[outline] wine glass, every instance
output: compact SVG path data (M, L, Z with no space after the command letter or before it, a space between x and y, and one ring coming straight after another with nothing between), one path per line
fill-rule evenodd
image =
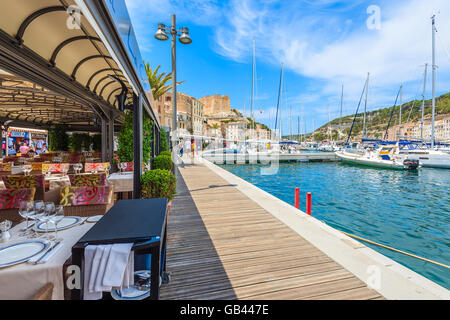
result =
M54 232L55 230L55 235L54 239L57 241L63 240L59 238L58 239L57 229L60 222L64 217L64 208L62 205L59 205L55 206L55 212L53 216L52 215L51 220L55 226Z
M37 233L37 226L39 222L45 214L45 206L44 201L40 200L34 202L34 211L32 215L30 215L31 218L35 220L35 225L34 230L35 232L33 237L37 237L41 236Z
M29 175L32 170L32 166L30 165L23 165L23 169L24 173L26 176Z
M29 234L29 218L34 212L34 205L33 201L21 201L19 204L19 208L18 212L20 216L26 219L26 225L22 230L21 228L22 233L21 236L25 236Z
M110 172L111 167L110 163L105 163L104 165L104 169L107 175L109 175L109 170Z
M52 220L52 218L55 214L55 204L52 202L45 202L45 210L44 208L45 214L43 218L43 219L46 223L46 238L49 239L49 236L48 231L50 227L50 222L54 222Z
M63 176L66 176L68 171L68 169L67 165L62 165L61 170Z

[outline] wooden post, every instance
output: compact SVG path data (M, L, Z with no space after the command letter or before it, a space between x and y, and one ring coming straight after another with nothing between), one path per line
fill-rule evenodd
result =
M140 180L142 173L143 134L142 129L143 103L142 96L138 96L135 94L133 94L133 137L134 159L133 187L133 195L134 199L141 199L141 189Z
M308 192L307 194L306 213L311 216L311 197L312 197L310 192Z
M295 188L295 208L299 209L299 188Z

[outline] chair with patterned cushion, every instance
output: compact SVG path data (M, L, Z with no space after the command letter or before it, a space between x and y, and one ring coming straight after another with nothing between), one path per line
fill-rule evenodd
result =
M109 171L110 167L111 167L109 162L104 162L106 163L85 163L84 169L85 173L98 172L105 172Z
M87 217L99 215L103 215L112 207L114 203L113 199L114 191L113 185L107 185L109 186L93 187L89 186L77 187L60 187L59 204L64 206L64 214L67 216L74 216Z
M121 171L128 172L134 171L134 162L125 162L126 166L126 168L125 169L121 169L123 170Z
M74 187L90 186L94 187L98 187L107 185L106 173L100 173L96 174L69 174L69 178L71 186Z
M42 166L42 173L46 174L47 172L51 172L52 174L57 173L63 173L64 170L67 173L69 171L70 165L69 163L43 163Z
M42 174L42 166L44 162L28 162L27 165L31 165L32 169L31 173L32 175L37 174Z
M12 171L12 162L3 162L5 163L0 163L0 177L3 176L7 175L11 175Z
M32 188L26 188L22 189L4 189L0 190L0 221L7 220L12 220L13 226L23 221L23 219L18 213L20 202L25 201L33 201L35 195L36 189Z
M2 179L7 189L15 189L34 188L36 189L35 200L45 200L45 180L44 175L40 174L41 175L26 175L28 176L21 175L17 175L3 176Z

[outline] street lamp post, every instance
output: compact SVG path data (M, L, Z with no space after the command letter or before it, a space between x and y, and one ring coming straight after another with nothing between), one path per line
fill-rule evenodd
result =
M171 19L171 27L169 28L162 24L158 24L158 29L154 37L158 40L165 41L169 39L168 33L170 33L171 37L172 66L172 98L173 118L173 122L172 126L173 130L173 134L177 129L177 101L176 90L177 86L176 65L176 39L178 35L179 41L183 44L189 44L193 42L189 35L189 29L185 27L181 28L181 30L176 30L176 18L175 14L172 14ZM174 134L172 136L172 141L176 140Z

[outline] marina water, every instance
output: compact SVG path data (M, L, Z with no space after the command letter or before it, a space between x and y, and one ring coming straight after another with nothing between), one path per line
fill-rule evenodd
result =
M312 192L312 216L335 228L364 238L445 264L450 266L450 170L443 169L423 168L417 171L400 171L362 167L335 162L323 163L300 163L280 163L278 172L274 175L260 175L261 165L220 165L225 169L289 204L294 205L296 187L300 187L300 209L305 212L306 202L306 192ZM444 287L450 290L450 270L445 268L376 246L364 242L368 246L400 263Z

